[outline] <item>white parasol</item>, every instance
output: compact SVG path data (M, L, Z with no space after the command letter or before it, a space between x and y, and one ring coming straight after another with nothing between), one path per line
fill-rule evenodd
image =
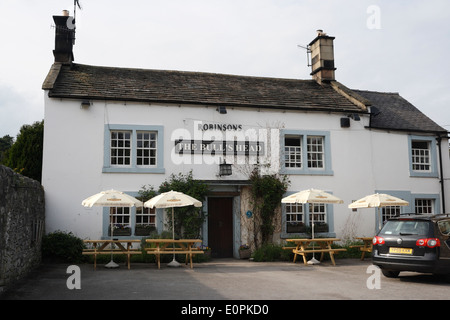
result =
M104 207L131 207L135 206L138 207L143 206L143 203L137 199L120 191L112 189L111 190L103 191L89 197L82 201L82 205L85 207L101 206ZM117 268L118 266L113 260L113 252L111 251L111 261L104 267L111 268ZM113 238L113 222L112 217L110 217L111 241ZM111 245L111 249L112 251L112 243Z
M309 190L304 190L293 194L282 199L282 203L300 203L304 204L306 203L327 204L340 204L344 201L337 197L322 190L314 189L307 189ZM313 258L307 264L316 264L320 263L315 257L313 252ZM312 229L312 239L314 239L314 212L312 215L312 223L311 221Z
M174 191L170 191L156 196L144 203L144 207L153 208L172 208L172 227L173 239L175 239L174 226L174 207L181 207L193 205L196 207L202 207L202 202L181 192ZM176 267L180 264L176 261L174 253L172 262L167 265Z

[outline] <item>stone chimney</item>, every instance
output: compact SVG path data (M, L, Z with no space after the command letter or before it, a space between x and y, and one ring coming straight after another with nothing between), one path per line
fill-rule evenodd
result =
M329 36L321 30L317 30L317 36L309 45L311 52L311 57L312 73L313 79L319 82L324 82L331 81L335 80L335 71L336 69L334 63L334 50L333 41L336 37L331 37Z
M74 60L73 50L73 46L75 42L75 22L73 18L69 16L69 12L66 10L64 10L62 16L52 16L55 23L55 50L53 50L53 54L56 62L66 64L71 64Z

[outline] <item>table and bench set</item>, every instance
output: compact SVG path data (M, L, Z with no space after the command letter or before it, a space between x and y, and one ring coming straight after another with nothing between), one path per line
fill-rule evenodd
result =
M168 254L186 254L186 265L190 262L190 268L193 268L193 256L196 254L204 254L204 252L199 246L203 241L199 239L180 239L176 240L170 239L146 239L145 242L150 246L146 246L144 250L147 254L153 254L156 258L156 263L159 270L161 263L161 255ZM348 250L344 248L333 248L332 244L341 240L337 238L316 238L314 239L288 239L285 241L294 243L296 247L282 247L286 250L291 250L294 254L293 262L295 263L299 255L303 256L303 261L306 266L307 262L307 254L321 253L320 260L322 262L325 252L329 254L332 264L336 266L334 254ZM83 249L83 255L94 255L94 269L96 269L96 261L97 255L114 254L125 254L127 257L127 266L130 270L130 260L132 255L137 254L142 254L142 250L138 248L133 248L133 244L141 243L141 240L123 239L125 240L84 240L84 244L89 244L91 248ZM363 241L363 245L353 245L349 247L359 248L362 254L361 260L364 260L365 253L372 253L372 237L354 238Z
M190 261L190 267L193 268L193 261L192 259L195 254L202 254L205 252L200 248L194 245L197 244L201 244L203 240L195 239L181 239L177 240L169 239L146 239L145 242L151 245L143 250L148 254L155 254L158 269L160 269L160 256L166 254L186 254L186 266ZM94 255L94 270L96 267L96 259L98 255L125 254L127 257L127 266L130 270L130 260L132 255L138 254L142 254L142 250L138 248L133 248L133 244L141 243L141 240L123 239L125 240L84 240L84 244L89 244L93 248L84 249L82 255Z

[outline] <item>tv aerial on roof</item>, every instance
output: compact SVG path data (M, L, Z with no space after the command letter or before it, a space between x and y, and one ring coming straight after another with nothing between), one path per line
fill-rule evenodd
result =
M311 65L310 61L311 61L310 57L311 51L310 46L307 46L297 45L297 47L301 48L306 50L307 58L307 66L310 67Z

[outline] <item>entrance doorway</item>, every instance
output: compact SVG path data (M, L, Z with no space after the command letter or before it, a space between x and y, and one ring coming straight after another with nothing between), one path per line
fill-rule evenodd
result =
M233 257L233 197L208 197L208 246L211 247L211 254L213 258L224 258Z

